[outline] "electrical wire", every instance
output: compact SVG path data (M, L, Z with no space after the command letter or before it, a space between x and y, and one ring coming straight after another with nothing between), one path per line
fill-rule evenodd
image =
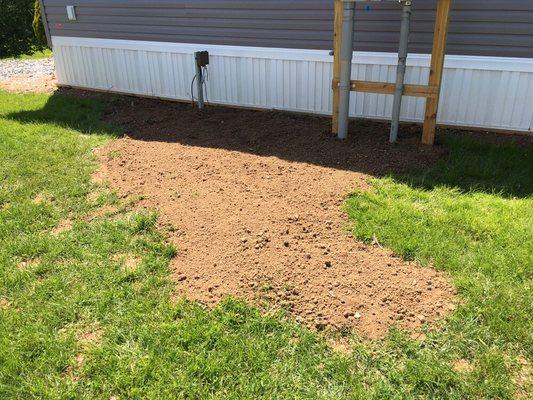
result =
M195 74L191 82L191 99L192 105L194 108L194 83L197 77L196 74Z
M202 72L201 85L205 94L205 102L208 102L208 92L207 83L209 79L209 71L206 65L201 70ZM195 101L194 92L194 83L197 79L197 75L195 74L191 82L191 102L194 108Z
M205 67L202 67L202 85L204 89L205 95L205 102L207 103L209 102L208 97L208 90L207 83L209 80L209 71L206 65Z

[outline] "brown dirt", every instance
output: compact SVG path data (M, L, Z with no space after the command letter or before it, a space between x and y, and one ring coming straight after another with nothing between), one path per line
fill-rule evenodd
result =
M103 336L103 331L99 328L95 327L97 328L89 329L87 330L79 333L78 336L78 341L81 343L82 347L86 347L89 345L93 345L100 342Z
M92 346L98 345L101 341L104 333L100 328L96 326L97 327L91 327L88 329L76 332L77 339L79 343L81 351L76 354L74 358L74 362L71 366L70 364L65 371L65 376L69 378L71 381L76 382L80 379L80 372L84 365L86 360L85 351Z
M32 201L33 201L34 204L42 204L48 202L49 200L46 195L41 194L39 194L35 196Z
M0 310L6 310L10 308L11 306L11 304L6 298L0 297Z
M28 269L33 268L41 263L41 260L38 258L34 258L28 260L22 261L17 264L17 268L20 270L24 270Z
M430 164L444 153L442 149L422 147L418 144L419 128L414 126L403 127L401 144L392 146L387 143L387 124L365 122L351 128L350 139L341 143L328 134L328 119L275 112L263 112L217 107L200 114L186 105L154 100L116 97L105 118L123 127L129 137L112 142L98 151L102 164L96 178L106 178L122 196L143 195L140 206L159 209L162 223L174 226L171 238L180 252L172 263L172 274L177 284L177 293L214 307L224 295L233 295L261 305L266 303L287 308L299 320L313 327L354 328L366 338L382 338L392 325L415 332L424 324L432 324L453 309L453 289L446 276L430 268L422 268L413 263L403 261L379 246L364 245L347 232L348 221L341 208L345 195L356 189L366 188L368 175L379 175Z
M116 206L110 205L105 205L101 207L88 214L86 218L87 220L91 221L95 219L112 215L117 213L119 210Z
M0 79L0 89L12 92L25 92L48 93L54 92L57 88L57 80L54 75L44 75L46 76L39 75L35 76L23 75L18 75L4 79Z
M516 389L515 394L515 398L522 399L531 398L531 393L533 393L533 369L529 361L523 357L518 360L520 368L513 378L513 382Z
M129 271L135 271L138 267L140 264L142 260L140 257L130 254L118 253L120 254L115 254L112 258L113 260L121 263L124 270Z
M453 364L453 368L456 372L465 374L467 373L471 373L474 369L474 368L470 362L464 359L456 360Z
M66 232L72 229L72 221L69 219L64 219L60 221L59 221L58 225L53 229L51 233L54 235L58 235L62 233Z

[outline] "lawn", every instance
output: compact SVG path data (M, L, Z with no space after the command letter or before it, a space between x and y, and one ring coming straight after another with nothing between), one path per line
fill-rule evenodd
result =
M531 357L531 267L533 263L532 149L494 146L455 137L446 139L450 152L448 159L427 170L408 175L375 179L371 191L352 194L344 205L354 224L354 234L365 240L376 238L402 256L451 272L463 303L438 332L427 332L425 341L414 341L401 332L392 331L384 341L362 342L353 334L313 333L280 312L262 312L231 298L212 311L186 301L171 302L172 286L167 265L177 250L166 241L165 231L156 225L157 215L134 210L135 198L119 199L109 188L91 183L90 174L97 166L91 150L118 135L118 130L99 121L105 99L58 96L45 108L50 95L0 93L0 399L33 398L324 399L444 399L527 397L531 382L527 374ZM341 340L351 351L336 351L328 343Z
M7 57L3 59L10 59L31 60L35 60L52 57L52 52L49 48L44 50L35 52L30 54L26 54L16 57Z

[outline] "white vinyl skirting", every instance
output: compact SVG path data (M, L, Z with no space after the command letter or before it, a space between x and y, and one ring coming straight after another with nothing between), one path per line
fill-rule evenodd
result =
M52 37L57 77L60 84L80 87L181 100L191 100L191 84L194 74L194 51L208 50L210 54L208 89L208 101L212 103L325 114L331 113L331 87L333 59L326 50L285 49L153 42L124 40L66 37ZM450 56L446 58L438 120L441 124L532 132L533 124L533 59L461 56ZM393 53L354 52L352 79L394 82L397 58ZM390 119L393 96L361 93L353 93L351 100L351 116ZM430 55L412 54L408 56L407 84L428 84ZM403 97L402 114L403 121L423 121L425 98Z

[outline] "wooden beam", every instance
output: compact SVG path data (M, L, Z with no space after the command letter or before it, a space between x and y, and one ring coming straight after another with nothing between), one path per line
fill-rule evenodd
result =
M450 12L451 8L452 0L438 0L434 36L430 70L429 83L429 87L436 87L436 96L428 99L426 103L426 107L423 130L422 143L429 145L433 145L435 137L436 124L443 71Z
M338 130L339 100L339 91L338 84L340 77L340 63L341 41L343 9L342 1L338 0L334 0L334 27L333 50L334 54L333 73L333 80L337 82L337 84L333 85L332 108L332 130L333 134L337 134Z
M395 91L395 83L393 83L353 80L351 82L351 91L393 95ZM437 88L433 86L406 84L404 88L403 96L419 97L432 98L436 97ZM333 88L338 85L338 80L333 80Z
M352 90L360 92L364 92L384 94L394 94L395 90L395 84L393 83L374 82L362 81L351 81ZM436 93L436 87L420 85L405 84L403 94L404 96L421 97L435 97Z

